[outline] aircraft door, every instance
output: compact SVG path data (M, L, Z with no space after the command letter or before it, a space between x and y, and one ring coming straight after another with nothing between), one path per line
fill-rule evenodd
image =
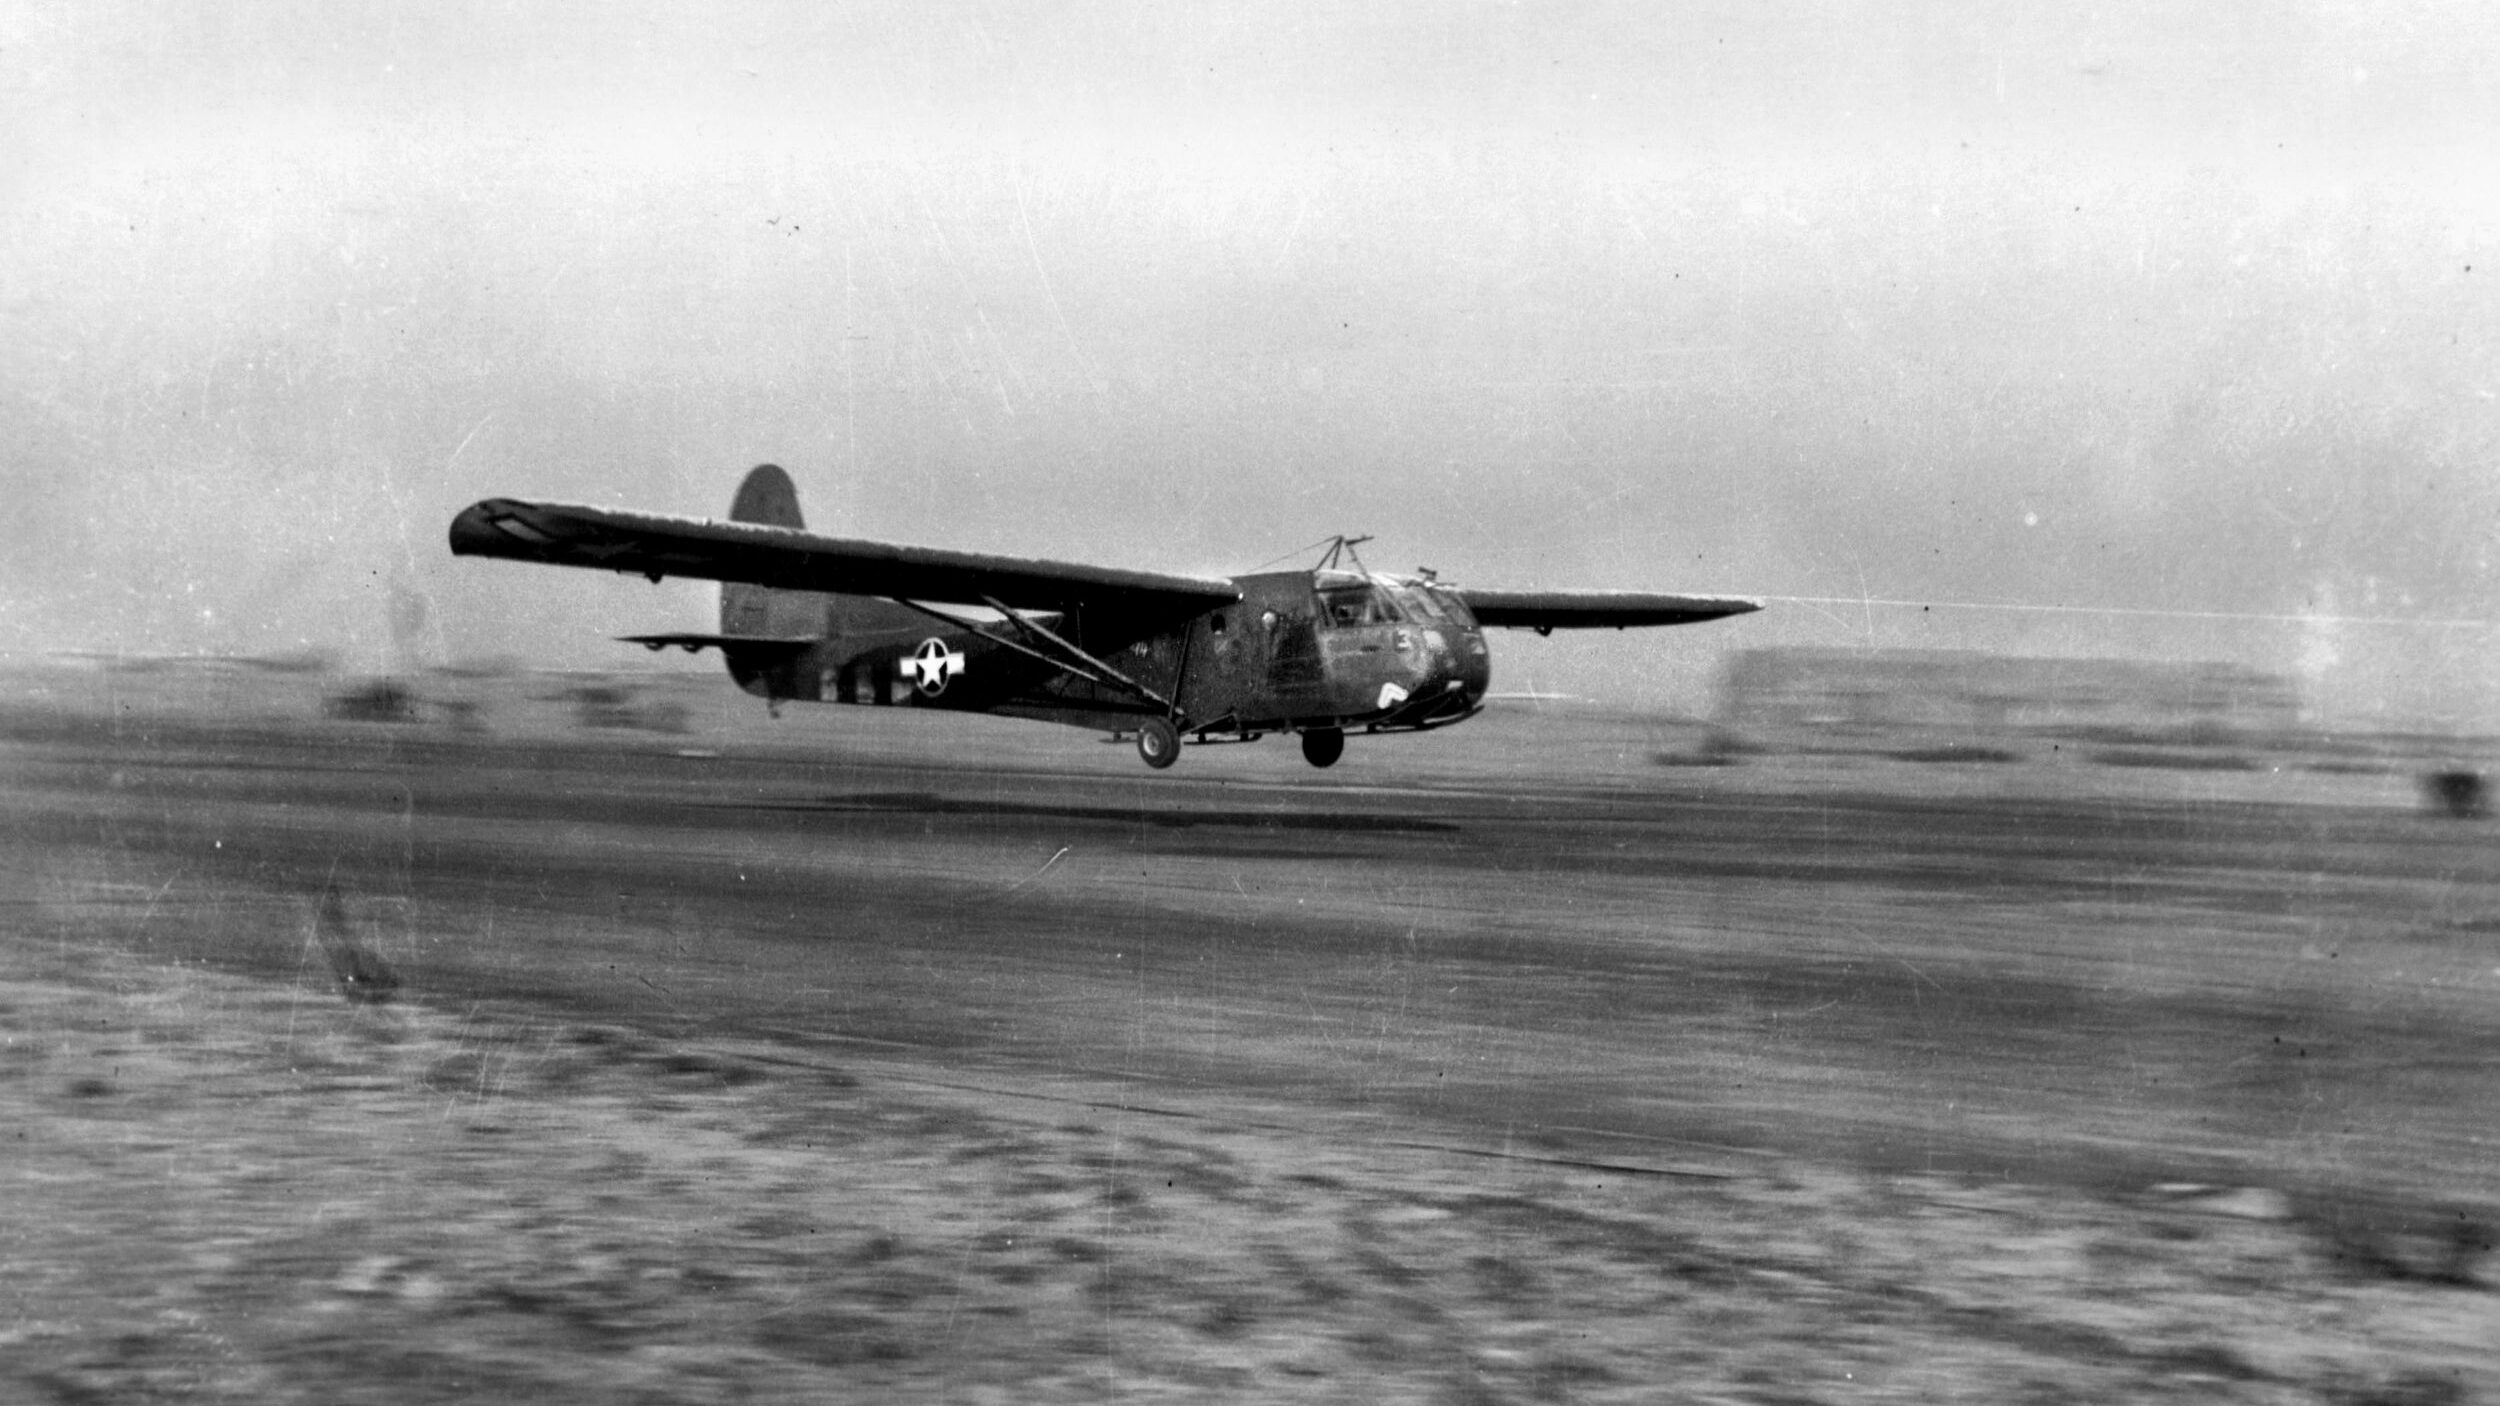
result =
M1272 605L1262 610L1259 618L1266 656L1268 686L1278 690L1306 690L1317 686L1324 680L1314 614L1305 609L1279 609Z

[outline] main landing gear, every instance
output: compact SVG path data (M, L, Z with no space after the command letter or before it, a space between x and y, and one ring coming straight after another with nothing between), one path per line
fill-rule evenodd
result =
M1337 762L1343 754L1345 743L1343 730L1335 728L1308 729L1301 733L1301 746L1304 757L1313 767L1326 768Z
M1149 716L1138 724L1134 743L1140 758L1149 768L1160 770L1170 768L1177 759L1182 744L1178 729L1170 720ZM1327 768L1339 761L1345 749L1345 733L1340 727L1308 728L1300 732L1302 755L1314 767ZM1245 733L1239 740L1255 740L1257 734Z
M1181 744L1178 732L1171 722L1161 718L1148 718L1140 725L1136 739L1136 746L1140 757L1151 769L1168 769L1177 759Z

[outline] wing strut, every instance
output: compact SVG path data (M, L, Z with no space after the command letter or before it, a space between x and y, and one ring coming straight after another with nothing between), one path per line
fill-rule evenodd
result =
M1071 667L1069 671L1123 688L1163 709L1168 717L1178 719L1179 711L1175 702L1141 684L994 597L984 597L983 603L1003 614L1020 629L1049 642L1095 671L1095 675L1087 675L1085 670Z
M913 600L896 598L896 603L954 627L972 633L1059 670L1083 678L1098 685L1123 690L1151 702L1177 719L1177 705L996 599L985 597L983 603L1006 617L1016 628L1065 652L1060 656L983 628L979 622L967 620Z
M991 632L980 622L968 620L908 599L892 598L898 604L968 633L973 634L1060 670L1074 672L1066 662L1021 644L1015 640Z

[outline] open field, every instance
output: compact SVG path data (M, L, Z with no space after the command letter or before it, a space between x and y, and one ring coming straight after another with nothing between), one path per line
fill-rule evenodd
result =
M767 723L723 685L660 681L624 702L529 678L440 683L410 724L319 719L320 679L180 672L18 676L0 727L10 1123L0 1371L56 1400L816 1399L831 1384L950 1399L1693 1400L2016 1399L2476 1400L2499 1393L2500 853L2488 824L2428 814L2417 788L2439 745L2021 741L1969 762L1930 739L1756 739L1756 748L1572 709L1494 714L1444 736L1377 742L1318 774L1281 744L1193 751L1169 774L1055 728L826 709Z

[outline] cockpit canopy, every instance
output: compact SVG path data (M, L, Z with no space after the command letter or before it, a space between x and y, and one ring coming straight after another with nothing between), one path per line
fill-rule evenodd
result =
M1314 584L1320 604L1320 619L1329 627L1340 628L1401 622L1404 617L1386 591L1372 581L1358 576L1334 581L1323 575Z
M1426 582L1381 575L1365 575L1348 572L1322 571L1314 574L1314 589L1319 602L1319 618L1326 628L1344 628L1410 622L1451 624L1466 630L1475 626L1461 599Z

